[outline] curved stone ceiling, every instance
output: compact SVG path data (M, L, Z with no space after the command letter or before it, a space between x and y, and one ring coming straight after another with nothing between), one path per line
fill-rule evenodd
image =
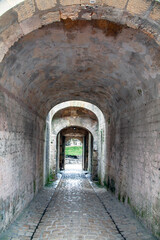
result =
M157 84L159 83L160 73L160 51L159 47L155 41L147 35L138 30L131 29L126 26L120 25L103 20L91 20L93 21L79 20L74 21L67 19L59 23L55 23L37 30L25 36L16 43L10 50L0 65L0 81L2 86L29 106L43 116L55 105L66 100L81 100L90 102L107 111L113 111L120 108L133 101L143 102L148 101L158 96Z
M84 118L84 119L89 117L90 118L95 121L99 121L98 120L95 114L92 112L84 108L78 107L67 107L67 108L60 110L54 115L53 120L63 118L68 118L70 117L75 118L79 117Z
M98 128L98 120L96 115L91 111L87 109L80 107L67 107L56 112L52 119L52 133L57 134L63 129L68 127L71 126L76 126L84 128L84 127L90 132L91 132L94 137L97 137L94 135L96 135Z

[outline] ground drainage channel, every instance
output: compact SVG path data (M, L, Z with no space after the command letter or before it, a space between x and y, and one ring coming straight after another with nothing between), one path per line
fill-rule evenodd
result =
M51 198L43 212L41 217L35 228L35 229L30 239L31 240L33 239L36 232L45 214L50 204L53 200L53 198L55 198L54 202L56 202L56 198L59 192L60 191L56 189L59 189L59 186L61 182L62 177L62 173L61 172L60 178L57 185L56 184L55 191L51 197Z
M42 215L37 225L36 226L34 231L30 239L31 240L33 239L36 232L46 212L50 204L53 200L53 198L55 198L54 203L55 205L56 199L57 195L58 197L60 182L61 184L61 180L63 177L63 172L58 183L56 187L56 189L51 198L42 214ZM122 240L127 240L123 235L118 226L114 220L111 214L107 209L105 205L101 199L98 195L94 188L90 182L90 181L86 175L86 173L84 174L89 183L93 190L96 196L99 200L104 208L106 212L109 216L111 220L115 226L117 230L117 231L121 236L124 239Z
M118 232L124 240L127 240L124 236L120 230L118 226L114 220L111 214L108 210L101 198L99 196L91 183L91 179L90 181L86 175L85 176L90 184L95 194L103 206L106 212L109 216L111 220L115 226Z

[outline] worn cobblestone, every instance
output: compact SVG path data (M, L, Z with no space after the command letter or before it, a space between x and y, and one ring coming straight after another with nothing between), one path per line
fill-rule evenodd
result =
M35 239L59 240L63 239L68 240L100 240L120 240L124 239L131 240L143 240L147 239L151 240L155 239L135 218L130 210L120 203L104 188L99 188L86 177L84 173L79 170L70 172L70 170L63 172L62 178L57 188L52 187L43 189L36 197L29 206L13 224L9 228L6 232L0 235L0 239L5 240L24 240ZM118 232L117 227L121 230L122 235ZM43 214L47 204L48 206L44 215ZM38 224L42 214L43 216L39 225ZM35 230L37 226L38 227L36 231Z

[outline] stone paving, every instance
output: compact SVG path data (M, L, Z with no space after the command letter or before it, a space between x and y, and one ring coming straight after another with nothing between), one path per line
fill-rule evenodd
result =
M97 240L121 240L125 239L130 240L153 240L155 239L134 217L131 211L125 207L122 203L118 202L105 188L99 188L89 180L87 174L78 169L74 171L69 170L63 171L61 180L55 186L48 188L44 188L31 203L29 206L14 223L10 226L6 232L0 235L0 240L41 240L45 239L50 240Z

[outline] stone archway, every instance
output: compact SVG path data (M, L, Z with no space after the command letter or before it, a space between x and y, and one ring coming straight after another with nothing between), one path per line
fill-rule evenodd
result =
M64 170L65 168L65 146L66 140L68 137L73 138L77 138L77 137L81 139L83 145L82 164L82 169L86 171L91 170L92 178L96 180L97 180L98 173L97 164L97 159L93 159L92 157L93 153L93 137L92 135L87 129L75 126L71 127L70 127L63 129L58 133L57 138L57 149L59 149L59 151L57 151L57 165L58 169L56 170ZM96 160L96 165L95 163Z
M77 126L81 127L86 128L91 132L94 138L93 145L93 154L94 158L98 163L98 175L99 181L103 184L106 174L106 162L107 164L106 149L107 144L106 140L107 128L107 124L105 119L109 115L104 115L98 107L93 104L84 101L80 101L74 100L76 101L67 101L57 105L50 111L48 116L50 120L48 120L48 125L50 129L50 136L52 136L50 140L51 144L50 149L50 156L48 162L50 162L50 169L54 169L55 165L53 162L54 156L57 154L52 150L57 148L55 146L56 141L55 141L57 133L61 130L66 127L73 126ZM68 112L70 108L71 113L68 116L67 110ZM55 118L58 120L55 120L53 125L53 119ZM59 113L61 116L57 117ZM96 162L95 167L96 169L97 164ZM97 173L95 176L97 179Z
M51 173L56 173L59 168L57 169L58 164L57 163L57 152L59 148L57 146L57 139L59 139L58 141L64 142L63 139L58 136L59 132L63 129L67 127L72 127L76 126L77 127L85 128L91 133L87 134L87 139L83 139L83 143L85 141L90 150L92 147L93 151L89 150L89 159L93 158L93 164L91 164L91 159L88 167L85 167L85 169L88 169L91 173L92 178L96 180L99 178L101 179L101 167L104 166L103 159L105 155L104 153L105 145L105 141L102 142L102 131L105 132L105 124L104 117L100 110L95 106L89 103L81 101L69 101L71 102L66 102L58 105L53 108L49 113L47 123L51 133L46 136L46 139L50 139L50 146L48 146L50 150L47 150L47 152L50 151L50 155L49 159L45 161L49 163L49 167L47 167L47 171L49 171L49 174L44 174L47 176Z

